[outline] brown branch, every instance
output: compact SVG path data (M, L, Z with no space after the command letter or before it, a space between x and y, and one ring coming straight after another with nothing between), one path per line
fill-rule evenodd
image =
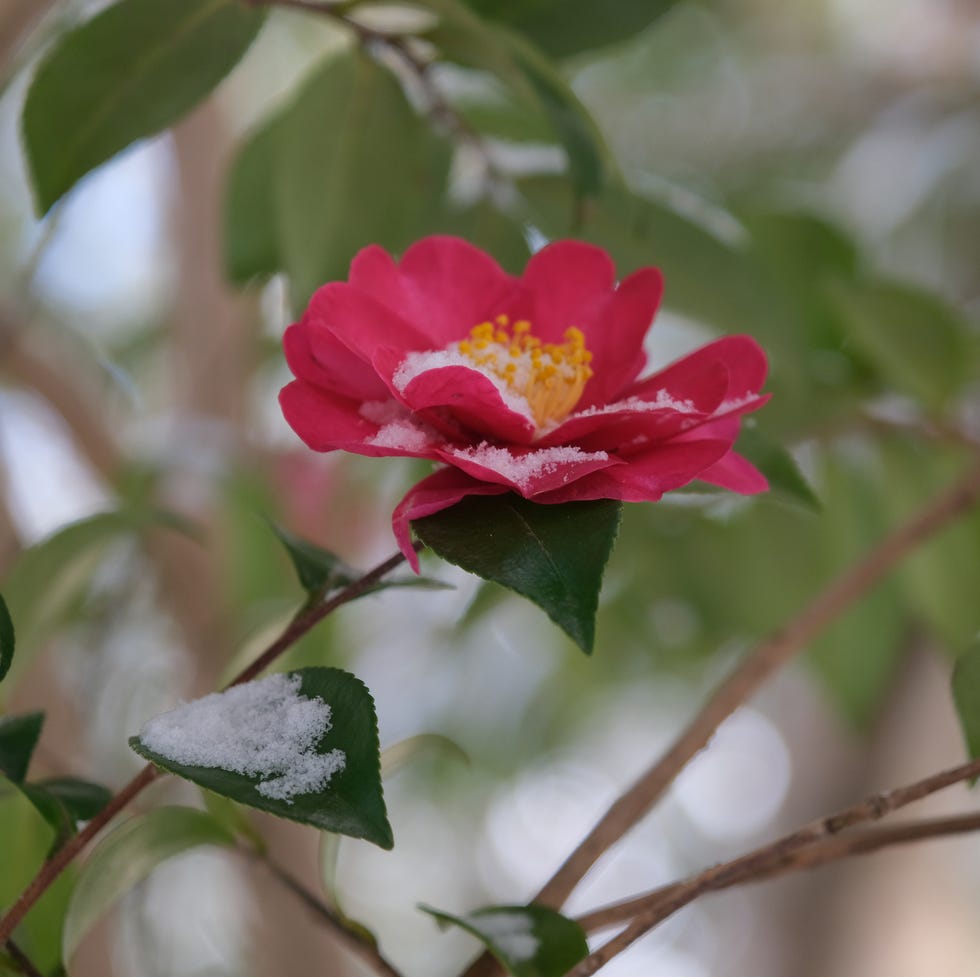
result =
M786 858L794 858L802 849L820 847L829 839L859 824L876 821L897 810L957 783L980 776L980 758L931 775L911 784L869 796L858 803L810 824L735 859L707 869L688 880L672 884L593 911L579 917L578 921L588 932L627 921L659 905L670 905L677 895L688 890L692 885L700 892L705 884L711 890L764 877L768 866L781 864Z
M873 588L901 559L955 518L969 510L980 497L980 465L971 469L957 484L934 499L842 574L783 628L759 644L719 687L664 756L645 772L614 804L540 892L536 901L559 907L597 859L613 845L645 815L690 759L706 745L720 725L745 702L781 667L861 597Z
M871 853L894 845L912 843L980 830L980 811L963 815L907 822L887 827L828 836L810 845L794 849L779 849L775 845L711 869L692 879L650 894L648 908L636 914L629 926L591 954L564 977L589 977L661 922L704 894L751 882L767 880L783 874L811 869L845 858ZM590 920L592 914L582 919Z
M239 849L241 853L247 855L264 866L281 885L296 896L331 932L337 943L382 977L403 977L385 958L374 944L360 938L346 926L344 920L321 899L288 871L265 854L253 850Z
M9 956L20 971L26 977L43 977L40 971L26 954L13 939L7 939L5 948Z
M6 914L0 920L0 946L6 941L40 897L95 836L147 786L161 774L156 768L148 764L77 834L43 865L33 880ZM398 553L375 567L322 603L304 606L280 634L253 663L244 669L228 687L247 682L259 674L324 618L343 605L364 595L387 574L404 562L404 554ZM422 550L423 544L416 542L415 549Z

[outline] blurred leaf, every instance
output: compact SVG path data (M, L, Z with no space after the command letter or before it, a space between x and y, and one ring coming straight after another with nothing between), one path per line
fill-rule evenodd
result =
M513 977L562 977L589 954L584 931L578 924L553 910L537 905L487 907L460 917L422 905L421 909L432 916L442 925L455 925L472 934L487 947Z
M13 622L6 603L1 593L0 596L0 682L5 677L12 663L15 649L15 634Z
M975 644L973 648L959 658L954 667L952 677L952 691L954 703L960 721L969 757L974 758L980 756L980 644Z
M602 575L617 534L622 504L609 500L548 505L532 503L512 493L493 497L470 497L446 510L413 522L415 532L437 555L484 579L493 580L513 590L540 606L586 653L591 652L594 641L595 618Z
M255 131L239 149L231 166L226 187L224 211L224 263L227 276L234 284L245 284L254 277L271 276L281 269L282 264L277 235L277 220L273 195L276 153L280 139L281 115L274 115Z
M755 427L746 425L739 436L736 448L765 475L769 482L771 491L817 512L820 508L820 503L808 481L804 477L792 455L778 443Z
M939 410L949 403L966 383L975 378L977 368L969 326L958 313L937 296L905 284L882 282L846 288L842 286L835 291L855 340L887 382L919 400L930 409Z
M0 860L0 906L10 907L31 881L52 849L53 830L22 791L0 776L0 838L5 839ZM61 972L61 933L68 900L74 887L76 870L71 864L63 874L48 888L15 931L14 936L20 946L42 973L51 977Z
M378 942L374 933L361 923L346 915L340 902L337 871L343 836L329 832L321 832L318 860L322 888L327 903L336 915L339 922L349 931L355 934L361 941L370 946L377 947Z
M233 835L243 839L257 852L264 853L267 847L264 839L259 831L253 825L242 806L229 798L201 787L201 794L207 811Z
M518 30L551 56L563 57L633 38L646 27L677 4L677 0L536 0L464 0L467 4L487 19L501 23Z
M400 741L384 749L381 754L381 775L383 779L390 777L401 769L422 753L435 752L468 764L469 756L455 741L443 735L428 733L413 736Z
M578 201L597 196L603 184L609 155L603 144L601 135L588 112L552 63L532 46L513 35L509 40L515 62L527 78L568 157L571 186Z
M530 256L530 252L522 225L485 199L469 207L461 209L447 207L435 217L434 225L428 229L433 233L451 234L462 237L486 251L500 263L505 270L513 274L521 274Z
M227 0L121 0L61 37L39 66L28 93L23 112L23 131L39 211L43 214L84 175L135 141L164 129L204 98L242 57L263 24L264 11Z
M249 776L221 768L185 765L153 752L137 737L131 738L130 745L136 752L162 769L191 781L219 795L278 816L356 838L363 838L387 849L393 848L393 839L385 807L381 784L377 722L373 700L369 691L355 676L336 668L312 667L289 673L301 677L299 695L308 698L318 698L330 706L331 726L316 745L316 754L325 755L336 749L345 753L345 767L333 774L328 784L318 793L298 794L287 800L264 795L256 789L264 777Z
M297 573L301 586L310 594L325 593L336 588L345 586L356 580L359 575L357 571L350 567L334 554L289 532L281 527L273 525L271 529L284 546Z
M131 888L144 879L163 861L195 847L208 844L229 846L234 842L232 835L215 819L205 812L186 807L171 806L154 809L126 821L100 842L82 868L68 910L62 941L62 951L65 961L69 960L90 928Z
M0 771L13 782L19 785L25 780L32 755L39 738L44 721L44 712L33 712L20 715L0 717Z
M72 777L45 778L31 785L42 789L62 803L75 824L90 820L112 800L113 792L104 786L99 784Z
M76 831L76 823L64 803L53 794L34 784L25 782L19 785L20 790L24 794L55 832L49 854L54 854Z
M314 72L279 122L273 199L278 220L277 231L282 260L291 280L295 304L301 308L321 283L346 278L351 258L363 247L373 242L398 253L424 230L427 217L444 192L448 173L449 149L414 112L393 75L358 51L346 50L330 58Z

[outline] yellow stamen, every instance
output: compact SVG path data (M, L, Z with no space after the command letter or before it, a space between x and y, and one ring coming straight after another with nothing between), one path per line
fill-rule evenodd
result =
M563 335L564 343L544 343L532 334L531 322L522 319L510 324L509 316L500 313L492 322L486 321L473 327L469 337L455 345L459 353L505 382L510 389L527 400L536 424L540 428L551 427L559 423L575 408L593 371L589 365L593 356L585 347L585 335L576 327L569 327Z

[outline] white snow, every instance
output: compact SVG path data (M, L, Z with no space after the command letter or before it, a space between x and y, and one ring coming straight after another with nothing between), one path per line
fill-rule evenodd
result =
M408 451L424 451L433 445L434 439L431 431L408 419L403 419L384 424L372 438L367 441L369 445Z
M565 418L562 423L574 418L617 413L624 411L639 412L649 412L661 410L672 410L679 413L695 413L698 409L692 400L674 398L666 389L660 389L653 400L633 396L620 401L594 406Z
M533 920L528 914L517 912L495 912L472 914L466 919L508 957L517 962L533 959L539 947L539 940L533 934Z
M144 746L155 754L179 764L227 770L247 776L262 778L256 789L263 796L291 803L294 796L320 792L334 775L344 769L347 759L343 751L335 749L323 755L316 752L317 743L331 727L331 707L319 697L310 698L300 695L301 676L277 674L183 704L146 722L138 735Z
M534 450L517 456L507 449L482 442L478 446L452 450L451 454L457 458L473 462L499 474L522 489L526 489L533 478L552 473L564 465L595 460L607 461L609 457L605 451L587 452L575 446L559 446Z

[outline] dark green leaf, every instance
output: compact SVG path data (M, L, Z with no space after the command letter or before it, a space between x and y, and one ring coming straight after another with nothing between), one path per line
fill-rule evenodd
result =
M949 403L966 383L975 378L977 368L970 328L960 315L940 298L920 289L897 283L883 282L834 289L855 342L886 381L902 391L920 400L930 409L939 410Z
M532 904L527 906L498 906L481 909L464 916L457 916L425 906L420 907L442 924L455 925L472 934L488 948L513 977L561 977L589 954L584 932L578 924L553 910Z
M617 533L622 504L609 500L551 505L536 504L513 494L467 498L450 508L412 523L418 537L439 556L484 579L496 581L536 603L587 653L593 649L595 621L602 575Z
M91 820L113 797L112 791L102 785L72 777L57 777L42 780L30 785L41 788L62 803L75 823Z
M227 277L234 283L243 284L256 277L271 276L281 268L273 190L275 169L275 157L280 137L279 131L280 115L275 115L254 133L238 151L229 173L224 210L224 259Z
M968 754L972 759L980 756L980 644L976 644L973 648L959 658L955 664L952 676L952 692L954 702L966 743Z
M265 12L230 0L122 0L62 37L40 64L26 99L23 116L23 130L39 212L45 213L81 177L135 141L166 128L206 96L237 63L261 28Z
M44 721L44 714L39 711L25 714L0 718L0 772L17 784L22 784L26 776L32 754L39 738Z
M316 793L298 794L288 800L266 796L257 790L263 778L212 767L191 766L175 762L148 749L137 736L129 742L135 751L161 768L196 783L213 792L276 815L337 833L368 840L386 849L394 846L381 788L378 731L373 700L367 688L354 676L336 668L312 667L287 674L300 676L299 695L308 698L319 698L330 706L332 724L316 745L315 752L323 756L336 749L345 754L345 767L333 775L324 789Z
M816 511L820 509L820 503L808 481L804 477L792 455L778 443L755 427L746 425L737 442L737 451L754 464L768 479L771 491Z
M13 622L6 603L2 595L0 595L0 682L5 677L12 663L15 647L15 634Z
M549 55L563 57L632 38L675 5L677 0L543 0L466 0L467 4L486 18L519 30Z
M274 190L278 238L282 261L291 279L295 304L301 308L320 283L346 278L351 258L363 247L374 242L393 252L401 251L424 230L430 211L438 204L446 186L450 149L414 112L392 74L356 50L346 50L329 58L309 79L281 120Z
M40 786L27 782L19 784L19 788L54 831L54 837L51 848L51 854L61 847L76 831L76 823L65 804L57 797Z
M281 527L273 525L272 530L285 548L293 564L302 587L310 594L324 593L330 590L350 584L360 575L334 554L289 532Z
M134 817L122 824L100 843L85 863L72 896L64 928L62 947L64 961L68 961L92 925L126 892L149 875L164 860L200 845L232 845L234 837L208 813L187 807L161 807Z

